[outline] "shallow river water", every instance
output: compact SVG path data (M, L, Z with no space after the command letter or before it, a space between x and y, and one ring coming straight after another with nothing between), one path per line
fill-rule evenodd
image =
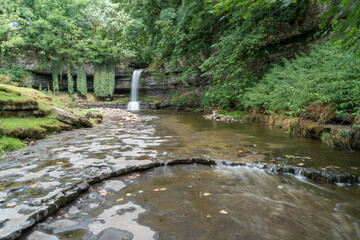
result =
M199 239L358 239L360 235L360 190L358 186L339 187L335 185L314 183L288 175L273 175L259 169L242 167L212 167L195 165L187 166L182 165L157 169L116 178L94 186L89 192L81 195L77 201L65 207L32 230L32 234L44 233L43 237L55 236L60 239Z
M360 152L347 152L335 149L329 149L318 140L302 138L294 136L290 136L278 129L273 129L261 124L228 123L212 121L203 119L202 114L167 112L160 112L156 114L160 117L152 121L156 126L156 131L159 136L171 136L171 141L165 142L156 150L160 153L160 158L166 161L169 157L176 158L180 158L185 156L192 157L201 157L219 160L227 160L239 162L252 162L256 161L273 162L279 164L291 164L309 167L335 169L347 171L353 173L358 173L360 168Z
M332 184L309 180L303 177L287 174L278 174L254 167L207 166L195 164L159 167L105 180L89 187L73 201L22 234L21 239L51 240L62 239L214 239L360 239L360 185ZM117 119L106 119L105 123L94 128L55 135L46 140L38 141L35 146L25 149L3 159L0 176L6 176L6 182L0 180L0 186L7 195L0 209L0 213L11 214L16 210L25 219L37 205L37 197L43 198L55 192L92 177L118 171L129 166L144 166L156 162L168 162L175 159L200 158L246 163L267 162L279 165L289 164L358 175L360 166L360 153L328 149L317 141L290 136L262 125L235 123L229 124L204 120L200 114L165 112L145 112L141 115L157 116L142 123L130 123L119 126ZM0 216L0 229L10 223L17 224L10 216ZM7 208L3 205L11 201L18 201L16 208Z

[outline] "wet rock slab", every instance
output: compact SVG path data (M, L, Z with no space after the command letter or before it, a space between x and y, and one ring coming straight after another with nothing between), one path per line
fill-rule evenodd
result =
M21 232L55 211L64 204L76 198L80 192L89 188L90 184L101 181L112 176L116 176L136 170L146 169L154 166L157 153L152 150L146 150L146 146L155 146L161 143L159 137L154 135L155 130L153 126L146 123L146 116L143 123L126 121L122 115L113 114L105 119L104 123L91 129L83 129L51 136L45 140L37 141L35 145L0 158L0 239L14 239L20 236ZM122 187L115 182L109 182L107 188L111 190L118 190ZM126 147L126 151L121 150ZM39 238L43 235L39 233Z

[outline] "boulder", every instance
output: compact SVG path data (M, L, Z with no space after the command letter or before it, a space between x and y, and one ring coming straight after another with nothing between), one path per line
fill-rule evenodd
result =
M101 119L101 120L103 119L103 115L100 113L94 112L90 112L90 111L86 113L85 116L89 118L97 119Z
M62 122L66 123L73 126L77 128L84 127L92 127L93 125L90 121L71 112L60 108L54 107L52 107L56 114L57 115L56 118Z

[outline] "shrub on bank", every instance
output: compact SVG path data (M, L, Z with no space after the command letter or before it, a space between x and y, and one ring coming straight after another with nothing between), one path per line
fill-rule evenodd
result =
M268 110L276 112L283 112L288 111L293 115L297 115L305 111L306 107L313 103L325 104L329 104L339 112L348 113L356 112L360 111L360 59L356 58L355 54L349 53L344 54L340 53L336 47L331 47L326 44L314 48L309 55L302 54L295 59L289 61L285 60L283 66L279 65L275 65L263 78L259 84L245 93L245 107L260 110Z
M341 53L337 47L333 47L328 44L315 46L308 55L304 54L299 55L296 59L290 60L284 60L284 65L274 65L260 80L255 77L244 76L244 79L219 83L208 90L203 99L203 103L207 106L219 106L223 108L230 108L235 106L239 109L255 109L259 111L297 116L306 111L307 107L314 104L325 105L329 105L339 113L348 114L355 113L360 111L360 60L353 52Z

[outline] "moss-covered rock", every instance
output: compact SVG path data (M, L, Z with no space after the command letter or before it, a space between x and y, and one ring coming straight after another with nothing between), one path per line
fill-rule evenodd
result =
M86 127L92 127L93 125L90 121L86 119L76 115L75 114L71 112L60 108L54 107L52 107L56 114L56 118L60 121L68 124L73 126L77 128Z

